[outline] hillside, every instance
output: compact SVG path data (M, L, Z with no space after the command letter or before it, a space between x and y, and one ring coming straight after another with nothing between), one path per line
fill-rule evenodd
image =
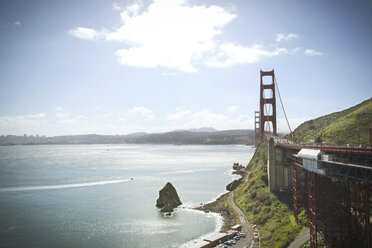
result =
M287 247L301 231L304 226L296 224L291 208L291 204L286 193L281 195L272 193L268 190L267 171L267 144L261 143L257 148L253 157L247 167L247 171L250 173L250 177L249 181L236 191L234 200L245 214L251 223L257 224L260 233L261 241L261 247L266 248L270 248L274 247L281 248ZM300 218L302 222L306 224L307 221L305 216L301 214Z
M297 225L294 220L290 198L286 193L273 193L268 190L267 173L267 144L261 143L257 148L255 154L246 169L250 174L250 179L235 193L236 201L251 223L257 224L260 230L261 242L261 247L277 247L282 248L287 247L300 231L307 225L308 221L303 212L299 215L300 222L304 225ZM351 108L314 119L301 124L294 132L297 142L311 142L319 140L322 132L323 142L331 144L358 144L358 135L360 132L361 144L369 144L369 128L372 123L372 98L371 98Z
M227 130L225 131L206 132L178 131L169 132L165 133L151 134L141 136L134 139L126 139L126 142L131 143L140 143L163 144L253 144L253 130Z
M253 140L254 130L233 130L217 131L210 128L203 128L201 129L195 129L191 131L177 131L162 133L136 133L125 135L98 135L94 134L84 135L54 136L56 137L34 136L16 136L14 135L0 136L0 145L24 145L47 144L123 144L127 143L136 144L174 144L178 145L185 144L207 144L211 145L220 144L243 144L248 145L253 144Z
M303 123L294 132L295 138L297 142L319 142L321 137L323 142L329 144L353 144L355 145L359 143L359 133L360 135L360 144L369 144L369 129L372 124L372 98L370 98L357 105L342 111L326 115Z

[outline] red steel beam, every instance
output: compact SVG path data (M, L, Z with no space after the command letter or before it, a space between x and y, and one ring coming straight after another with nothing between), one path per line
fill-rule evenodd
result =
M372 207L372 185L366 184L359 182L347 182L345 183L325 177L325 176L308 171L301 167L296 165L300 161L294 161L292 165L294 208L294 213L297 221L297 216L300 210L304 205L301 199L300 188L304 186L300 182L304 179L301 170L307 173L307 185L308 189L306 193L308 203L306 207L308 211L310 226L310 248L316 248L323 245L328 248L351 247L372 248L372 221L371 217Z
M343 153L345 153L357 155L363 155L372 156L372 148L354 147L334 146L324 146L304 145L295 145L283 144L277 143L276 146L278 146L282 148L293 150L298 150L298 151L305 148L310 149L317 149L328 152Z

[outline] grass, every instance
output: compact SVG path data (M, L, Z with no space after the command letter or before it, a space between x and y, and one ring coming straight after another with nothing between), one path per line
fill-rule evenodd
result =
M247 217L250 222L258 225L260 232L261 247L266 248L283 248L288 246L305 227L309 225L309 221L304 211L298 214L299 225L295 222L293 214L287 203L278 199L280 198L268 190L267 163L267 144L261 143L257 148L255 153L247 168L251 178L242 187L235 191L235 201ZM296 138L296 142L313 142L322 139L323 143L334 144L358 144L360 139L360 144L369 144L369 129L372 124L372 98L371 98L351 108L314 119L301 124L294 132Z
M294 215L290 215L290 221L292 226L296 226L297 224L295 220L295 219Z
M372 98L371 98L357 105L345 110L320 117L316 119L308 121L300 125L294 132L297 142L313 142L322 139L323 142L329 144L352 144L356 145L359 144L359 135L360 137L360 144L369 144L369 129L372 124Z
M236 224L241 224L240 221L238 213L236 212L234 208L232 208L228 202L227 201L227 200L224 201L224 205L227 209L228 208L234 213L236 220Z
M283 248L288 246L302 230L303 226L296 224L292 212L285 203L280 201L276 196L268 190L267 183L267 144L260 144L247 168L251 173L249 181L242 187L235 192L236 198L236 202L244 213L245 213L249 221L258 225L260 232L261 247L274 247Z

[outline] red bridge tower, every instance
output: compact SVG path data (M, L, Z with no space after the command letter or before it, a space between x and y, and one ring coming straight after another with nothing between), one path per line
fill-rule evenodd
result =
M276 108L275 85L275 77L274 70L270 71L262 71L261 69L260 74L260 133L261 139L262 141L265 133L265 123L272 123L272 124L273 129L268 131L272 131L272 132L275 137L277 135L276 114ZM262 79L265 77L271 77L271 83L267 84L264 84L264 80ZM266 90L271 90L272 94L264 94ZM267 111L271 110L271 112Z

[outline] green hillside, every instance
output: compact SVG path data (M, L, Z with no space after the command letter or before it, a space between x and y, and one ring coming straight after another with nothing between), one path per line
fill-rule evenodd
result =
M319 142L322 137L323 143L332 144L359 144L359 133L360 135L360 144L369 144L369 129L372 124L372 98L371 98L357 105L345 110L320 117L303 123L294 132L295 138L297 142Z
M295 238L300 233L304 226L297 225L294 219L293 213L288 205L288 199L284 200L279 200L280 196L273 194L268 189L267 180L267 144L261 143L257 148L253 157L247 167L247 169L250 175L249 181L247 182L235 192L235 201L248 218L251 223L257 224L260 233L261 247L266 248L270 248L274 247L281 248L287 247ZM307 223L306 219L302 214L301 216L302 222Z
M236 191L235 196L235 201L246 215L250 222L258 225L261 239L261 247L268 248L274 247L283 248L288 246L308 223L307 218L303 212L299 215L300 225L296 225L291 207L291 203L287 195L280 193L274 194L268 190L267 165L267 144L261 143L257 148L253 157L247 167L250 176L249 181ZM358 135L360 132L361 144L369 144L369 128L372 123L372 98L348 109L311 120L300 125L294 132L297 142L312 142L320 139L322 133L323 142L331 144L358 144Z

